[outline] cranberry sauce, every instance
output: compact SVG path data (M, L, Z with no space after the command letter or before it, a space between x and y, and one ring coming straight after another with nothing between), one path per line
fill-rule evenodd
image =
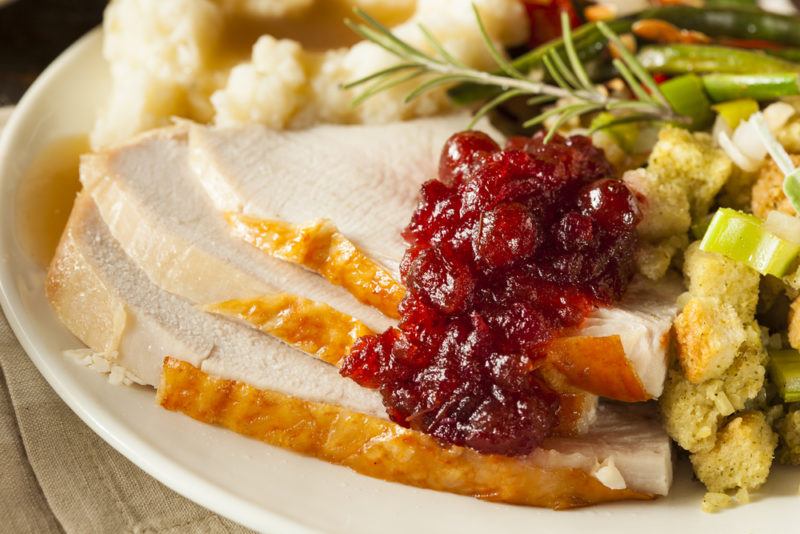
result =
M420 201L403 235L410 245L401 263L401 275L409 292L400 305L400 326L359 340L343 363L341 373L366 387L379 389L392 421L429 434L444 443L466 446L487 454L522 455L531 452L552 432L558 416L559 398L538 376L537 368L544 360L546 343L569 327L576 327L595 306L606 305L621 297L634 271L633 259L637 241L635 228L641 217L636 198L622 182L610 178L613 168L587 137L555 138L545 145L542 136L510 139L503 151L484 133L466 132L453 135L446 143L440 160L440 178L423 184Z

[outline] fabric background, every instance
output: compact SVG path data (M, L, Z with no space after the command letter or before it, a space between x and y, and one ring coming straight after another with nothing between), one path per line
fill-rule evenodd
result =
M96 435L64 404L41 376L19 344L4 317L0 313L0 533L177 533L182 532L215 533L241 533L249 531L197 505L173 492L135 466ZM10 108L0 108L0 130L10 114Z

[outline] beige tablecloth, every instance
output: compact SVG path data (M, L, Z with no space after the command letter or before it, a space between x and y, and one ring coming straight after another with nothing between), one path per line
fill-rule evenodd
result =
M247 532L243 528L179 496L139 469L101 440L63 403L38 372L20 346L4 318L0 313L0 533L112 533ZM0 129L8 114L6 109L0 109Z

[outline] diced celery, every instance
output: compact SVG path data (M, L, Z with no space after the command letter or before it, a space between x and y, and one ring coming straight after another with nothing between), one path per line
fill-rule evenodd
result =
M723 119L731 130L735 130L739 123L748 119L751 115L759 110L759 105L754 99L739 99L717 104L712 107Z
M800 245L786 241L764 229L762 221L754 216L726 208L721 208L714 215L699 247L704 251L720 253L731 259L747 264L761 274L782 277L788 272L800 252Z
M711 104L704 88L701 78L694 74L686 74L661 83L659 88L674 110L679 114L692 119L691 128L695 130L705 129L710 126L714 118L711 108Z
M634 151L637 140L641 132L639 123L621 123L606 127L612 121L619 118L608 112L604 112L597 115L592 121L590 127L594 130L603 130L609 133L620 147L626 152L630 153Z
M770 376L784 402L796 402L800 401L800 353L796 350L778 350L769 352L769 368Z

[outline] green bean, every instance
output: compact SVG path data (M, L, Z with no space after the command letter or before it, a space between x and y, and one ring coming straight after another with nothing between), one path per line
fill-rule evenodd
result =
M577 53L582 62L586 63L599 56L606 47L606 39L597 28L595 23L585 24L574 30L572 36ZM511 64L520 72L527 73L534 69L542 66L543 59L551 50L555 50L564 55L563 39L555 39L536 48L514 59ZM452 88L447 92L452 101L458 105L464 105L493 96L499 88L471 83L463 83ZM627 20L616 20L608 24L615 33L624 33L630 29L632 22Z
M758 100L771 100L800 94L800 75L796 72L786 73L751 74L740 75L722 74L710 74L702 77L703 85L705 90L713 101L718 102L747 98Z
M746 6L708 6L701 8L677 5L651 8L623 19L611 21L609 26L618 34L628 32L635 20L650 19L664 20L684 29L698 31L713 37L725 37L737 39L763 40L791 47L800 47L800 17L773 13ZM585 24L574 31L575 45L582 61L588 61L599 56L605 48L605 40L594 24ZM451 89L448 94L456 104L465 105L491 96L498 90L493 87L470 84L461 84ZM563 40L555 39L515 59L513 63L518 70L526 73L535 68L540 68L543 56L553 48L563 52ZM785 55L787 59L800 61L800 50L776 51L769 53L780 56ZM794 71L794 66L790 68L775 68L779 71ZM764 72L758 70L749 72Z
M727 6L698 8L687 6L666 6L652 8L634 15L636 20L647 19L657 19L669 22L683 29L698 31L713 37L724 37L744 39L764 40L789 46L800 46L800 17L769 12L755 8Z
M677 44L670 45L654 45L645 47L638 53L638 58L644 67L651 71L673 74L696 73L716 73L747 74L783 72L800 72L800 64L793 63L761 52L720 46Z

